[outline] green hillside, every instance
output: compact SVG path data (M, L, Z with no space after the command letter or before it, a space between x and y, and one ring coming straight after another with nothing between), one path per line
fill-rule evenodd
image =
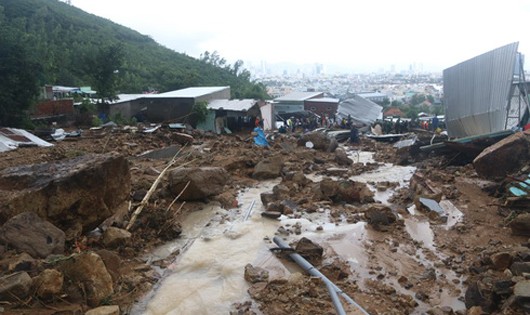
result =
M120 58L119 67L111 68L117 77L114 93L138 93L152 88L162 92L192 86L231 85L233 98L267 98L264 86L250 81L249 71L241 70L240 64L227 65L211 59L199 60L163 47L147 36L103 18L85 12L77 8L56 0L0 0L0 42L16 41L17 49L25 49L29 59L38 67L34 72L39 85L47 84L73 86L92 85L96 90L101 80L93 70L99 66L95 57L110 49L118 49ZM101 67L108 68L116 65L108 64Z

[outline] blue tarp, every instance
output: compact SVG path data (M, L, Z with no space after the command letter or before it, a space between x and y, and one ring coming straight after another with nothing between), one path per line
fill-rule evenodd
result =
M264 133L263 129L259 128L261 127L257 127L254 129L254 133L256 134L254 137L254 143L259 146L265 147L269 145Z

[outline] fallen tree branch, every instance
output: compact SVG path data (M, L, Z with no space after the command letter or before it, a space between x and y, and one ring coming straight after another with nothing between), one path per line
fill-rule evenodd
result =
M170 204L166 210L166 212L168 212L176 201L177 201L187 188L189 186L190 182L191 181L188 181L185 186L181 191L174 199Z
M177 162L177 157L182 150L186 146L183 146L174 156L170 162L159 175L153 183L149 190L146 194L141 202L134 212L129 223L126 228L127 232L130 229L143 209L147 204L150 198L158 186L158 185L167 171Z

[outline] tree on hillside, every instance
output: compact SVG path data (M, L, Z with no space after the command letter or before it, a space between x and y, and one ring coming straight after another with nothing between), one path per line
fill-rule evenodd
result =
M413 105L418 105L425 101L426 100L426 96L425 95L420 93L416 93L411 97L410 104Z
M111 101L115 98L119 75L119 69L121 68L124 58L124 53L122 45L118 44L114 44L101 47L91 56L89 56L86 63L88 72L92 80L92 85L97 92L97 94L102 101Z
M19 40L14 32L0 23L0 126L23 127L29 127L29 122L27 112L38 98L39 92L39 88L38 79L40 71L40 67L36 63L32 61L28 48Z

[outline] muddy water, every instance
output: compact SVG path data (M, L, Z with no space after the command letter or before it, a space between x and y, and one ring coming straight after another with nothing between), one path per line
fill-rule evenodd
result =
M225 210L215 206L210 206L188 216L182 225L184 229L182 238L159 248L148 257L147 261L165 258L176 251L181 251L175 262L167 270L161 270L163 279L155 291L133 309L132 314L228 314L232 303L248 300L248 285L244 279L244 266L249 263L268 269L273 278L284 276L295 270L300 271L296 266L282 263L268 251L275 245L263 239L271 239L281 225L288 230L295 224L302 225L301 235L287 235L287 241L297 240L304 236L323 246L328 257L337 256L349 264L353 274L363 289L363 279L373 279L381 273L407 274L420 267L436 269L437 278L444 277L447 283L431 299L431 305L420 302L414 313L422 314L434 305L450 306L455 310L464 309L463 303L458 300L460 287L451 283L456 279L461 280L452 271L440 267L439 261L445 257L437 251L431 224L425 216L410 208L411 215L404 218L405 230L416 245L400 244L394 252L388 247L395 242L387 234L374 231L361 222L354 224L341 223L337 224L330 223L329 209L322 209L301 219L293 219L282 216L279 221L264 219L259 215L263 209L260 199L261 192L269 192L280 180L261 183L259 187L247 189L241 192L238 200L240 205L237 209ZM378 182L398 182L398 188L406 187L415 169L411 167L404 167L385 164L377 169L351 178L356 181L367 182L377 201L387 204L394 190L378 191L376 187ZM449 203L440 204L449 213L447 226L454 224L461 218L461 213ZM349 156L356 162L364 163L373 162L372 153L349 151ZM383 281L401 293L415 295L413 291L405 290L394 277L386 277ZM250 205L255 202L248 220L244 220ZM320 176L307 176L314 181L322 180Z
M188 235L184 239L157 249L153 255L158 258L178 249L182 251L175 262L165 272L166 276L161 285L142 307L137 307L134 313L151 314L228 314L231 304L245 297L248 285L244 279L244 266L249 263L269 269L279 275L286 275L287 271L270 252L263 239L267 236L273 237L279 223L272 220L263 220L260 215L262 208L259 194L271 190L279 181L270 181L257 188L245 189L239 197L240 208L227 211L217 207L210 207L192 214L183 223L184 228L191 226L182 233ZM254 203L247 220L243 220Z

